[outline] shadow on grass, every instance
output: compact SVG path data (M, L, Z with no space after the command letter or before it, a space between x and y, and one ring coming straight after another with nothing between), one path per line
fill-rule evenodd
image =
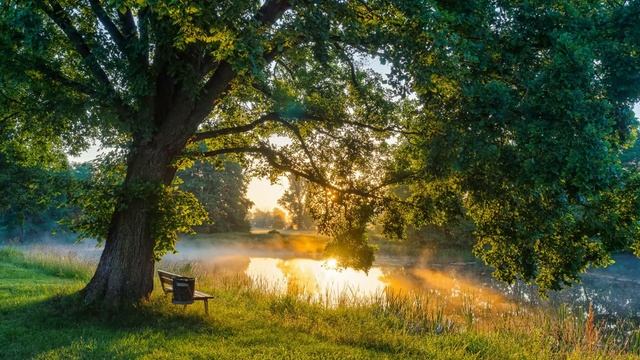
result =
M155 298L145 304L116 312L106 313L82 306L78 292L70 295L57 295L46 300L0 309L0 359L50 358L134 358L150 353L159 348L167 348L185 338L191 338L203 335L210 339L224 339L234 335L232 329L211 318L199 313L183 312L182 307L173 306L163 298Z

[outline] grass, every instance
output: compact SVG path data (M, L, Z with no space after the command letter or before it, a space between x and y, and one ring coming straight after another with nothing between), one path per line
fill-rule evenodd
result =
M198 275L198 287L217 296L210 304L210 316L205 316L199 303L184 310L156 291L148 302L119 314L104 314L81 307L77 293L89 279L94 265L74 257L45 253L23 253L10 249L0 249L0 359L130 359L134 358L153 359L279 359L375 359L379 358L424 359L588 359L639 358L640 340L638 333L626 333L624 338L606 331L592 317L572 314L565 308L546 310L517 309L513 312L487 316L468 306L451 313L432 296L417 294L392 294L365 302L350 303L348 297L332 308L294 294L277 294L240 276L215 276L202 272L193 264L174 264L173 270Z

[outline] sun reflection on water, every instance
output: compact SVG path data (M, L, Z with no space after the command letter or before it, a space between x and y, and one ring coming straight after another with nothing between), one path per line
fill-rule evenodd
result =
M333 258L329 258L324 262L324 266L328 269L332 269L335 270L338 268L338 264L337 260Z
M263 289L277 293L303 295L307 298L329 304L336 304L346 298L350 301L364 301L381 297L391 292L407 294L418 291L429 292L448 299L448 302L454 304L468 301L469 295L473 298L475 304L489 306L502 306L511 304L502 294L479 282L459 276L455 272L421 268L407 268L374 266L367 272L340 267L335 259L320 260L301 258L286 259L267 257L238 257L239 266L233 266L236 272L242 273ZM222 267L228 268L232 260L227 256Z
M306 294L317 300L328 301L332 302L337 301L338 297L346 293L363 299L372 297L381 294L387 285L381 280L384 275L380 268L374 267L367 273L347 268L339 268L335 260L331 259L323 261L319 260L297 258L293 259L284 259L253 257L244 273L253 280L267 285L270 290L285 293L301 293Z

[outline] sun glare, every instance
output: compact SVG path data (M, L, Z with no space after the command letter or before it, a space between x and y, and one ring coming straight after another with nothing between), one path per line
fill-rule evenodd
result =
M336 269L338 268L338 264L336 259L332 258L330 258L326 260L324 264L326 268L331 269Z

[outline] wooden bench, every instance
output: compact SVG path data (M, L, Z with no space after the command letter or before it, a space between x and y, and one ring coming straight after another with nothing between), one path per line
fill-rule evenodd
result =
M173 279L179 277L184 277L181 275L161 270L158 270L158 273L163 290L165 294L173 293ZM203 301L204 303L205 314L209 315L208 314L208 300L213 298L213 296L195 289L193 299L195 301Z

